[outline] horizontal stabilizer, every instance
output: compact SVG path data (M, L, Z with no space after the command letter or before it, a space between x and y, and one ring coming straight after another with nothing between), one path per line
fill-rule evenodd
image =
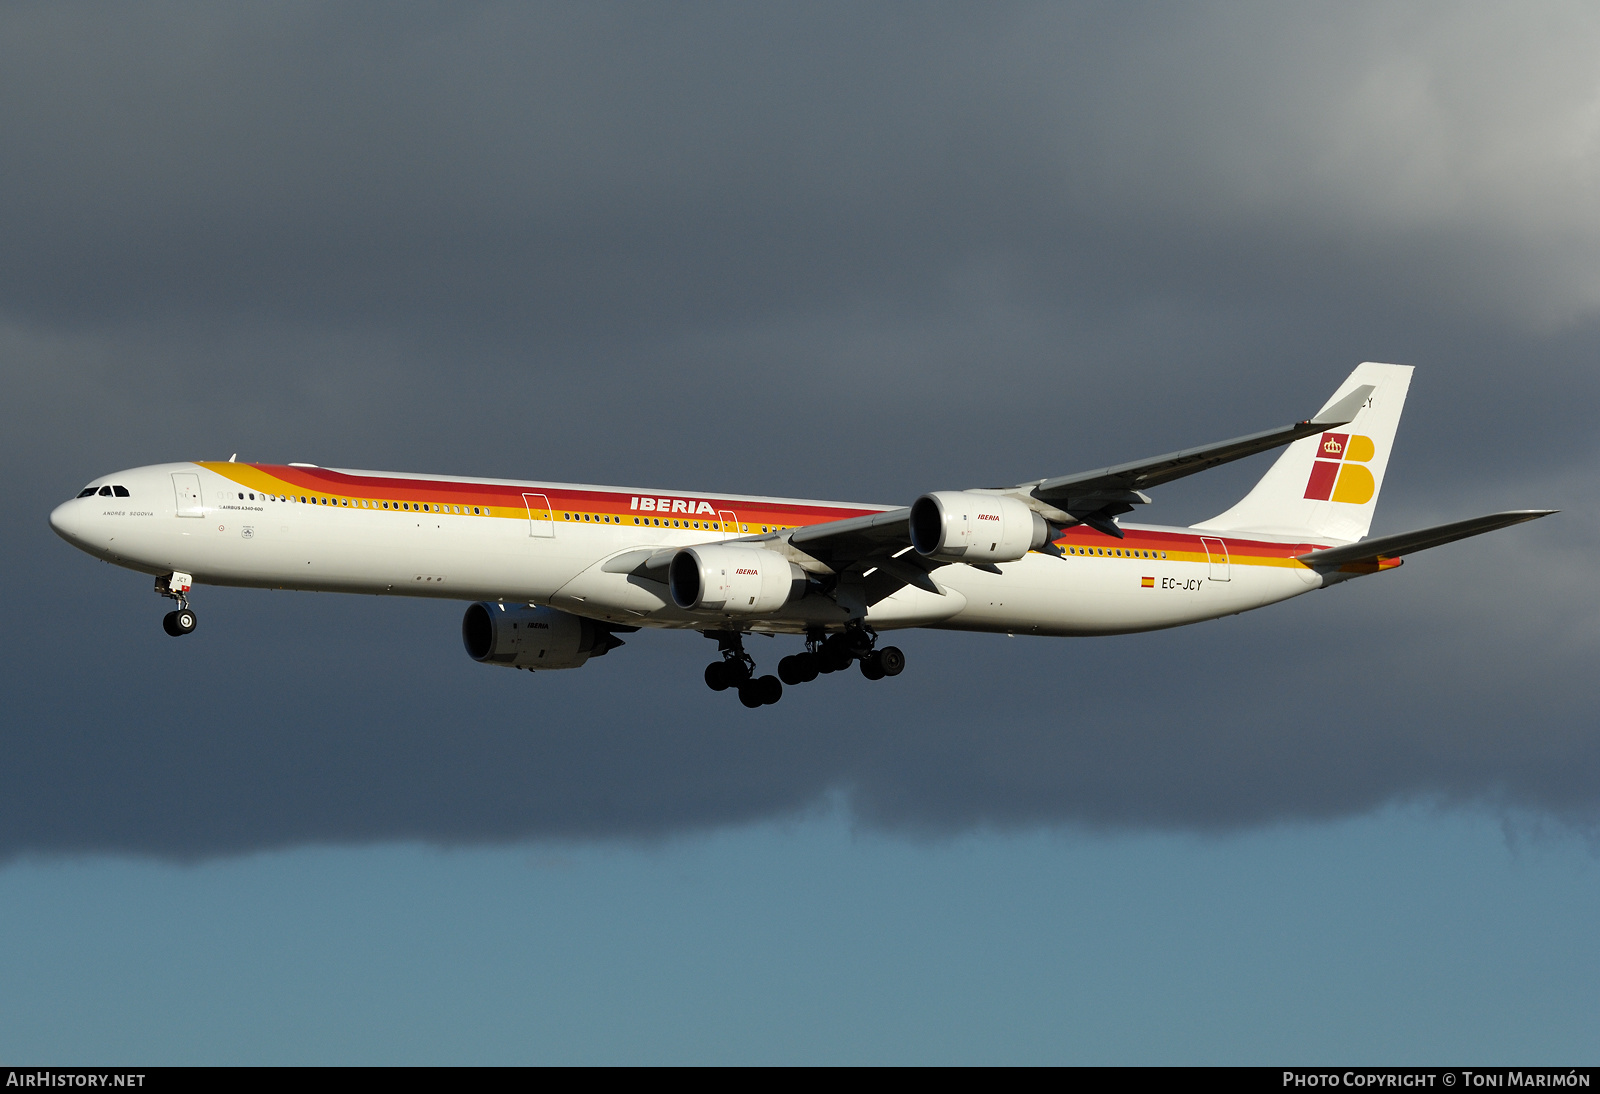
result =
M1313 552L1299 556L1299 560L1315 568L1337 567L1355 563L1375 563L1553 514L1558 510L1514 510L1487 515L1426 529L1375 538L1356 543Z

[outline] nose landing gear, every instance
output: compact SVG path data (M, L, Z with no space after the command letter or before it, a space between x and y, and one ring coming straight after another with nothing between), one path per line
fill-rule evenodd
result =
M197 625L197 616L189 607L187 594L192 586L192 575L180 572L174 572L156 578L154 591L163 597L177 601L178 609L166 614L163 619L163 628L168 635L178 637L192 633Z
M196 628L197 618L193 611L185 608L176 610L166 614L163 619L163 628L169 636L179 637L190 633Z

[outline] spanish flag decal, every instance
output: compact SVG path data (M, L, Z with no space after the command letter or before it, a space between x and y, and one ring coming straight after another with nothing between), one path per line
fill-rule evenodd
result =
M1153 576L1145 576L1141 578L1141 588L1154 588L1155 584L1155 580Z

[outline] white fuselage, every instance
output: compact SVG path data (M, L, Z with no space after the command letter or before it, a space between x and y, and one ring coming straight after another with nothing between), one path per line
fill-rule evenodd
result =
M882 506L503 480L485 480L242 464L184 463L144 467L110 475L96 482L124 488L127 496L88 495L63 503L50 515L53 528L77 547L116 565L152 574L182 572L205 584L530 603L608 622L653 627L788 632L838 628L855 618L881 630L917 626L1048 635L1112 634L1169 627L1232 614L1298 595L1322 584L1324 578L1294 558L1321 545L1207 534L1188 529L1129 524L1121 541L1079 525L1057 539L1063 555L1034 552L991 568L947 564L931 574L939 593L908 585L872 603L852 598L847 585L797 601L763 618L680 610L660 582L604 568L608 561L641 548L677 548L752 536L885 510Z

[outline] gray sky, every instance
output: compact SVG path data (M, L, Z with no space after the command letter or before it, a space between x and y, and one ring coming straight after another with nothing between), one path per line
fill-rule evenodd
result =
M684 6L7 9L0 14L0 440L5 462L7 756L0 778L0 854L90 849L188 856L312 842L662 834L794 813L841 793L861 823L924 833L1038 824L1208 830L1358 814L1395 799L1480 804L1591 827L1596 815L1594 514L1600 293L1600 18L1587 6L1276 6ZM923 491L1063 473L1263 428L1311 412L1363 358L1418 366L1375 530L1383 533L1507 507L1562 507L1561 517L1419 556L1397 571L1250 615L1158 635L1075 641L906 633L910 669L894 682L824 679L753 715L698 682L710 642L643 632L584 670L533 677L475 666L460 652L456 606L267 592L201 590L197 636L172 644L145 578L92 562L48 532L47 510L94 475L147 462L221 457L901 502ZM1254 461L1159 491L1150 519L1186 523L1226 507L1266 466ZM773 663L790 645L753 639L756 656Z

